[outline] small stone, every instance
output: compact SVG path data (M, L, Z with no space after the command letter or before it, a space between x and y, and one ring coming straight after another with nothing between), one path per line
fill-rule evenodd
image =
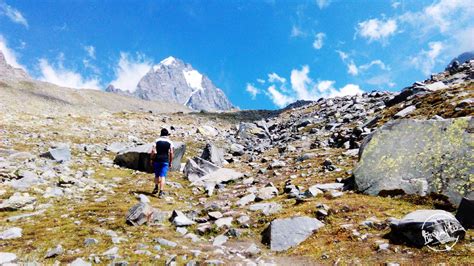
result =
M85 261L81 258L78 258L73 261L73 262L68 265L73 266L90 266L93 265L89 262Z
M174 247L178 246L176 245L178 244L174 242L163 238L156 238L153 240L163 246Z
M213 246L222 246L226 241L227 243L228 237L224 235L220 235L216 237L213 242Z
M85 246L88 246L98 244L99 241L97 239L93 238L86 238L84 242Z
M217 211L213 211L215 212L209 212L208 215L210 218L215 220L219 219L223 217L222 213Z
M226 226L227 227L231 227L233 219L232 217L225 217L227 218L222 218L215 221L216 226L219 228Z
M55 257L64 253L64 250L62 246L60 245L59 245L54 248L48 250L45 256L45 258L50 258Z
M0 233L0 239L5 240L9 239L13 239L22 237L22 229L17 227L12 227Z
M16 254L12 253L2 252L0 252L0 265L2 265L10 263L14 263L17 259L17 258Z

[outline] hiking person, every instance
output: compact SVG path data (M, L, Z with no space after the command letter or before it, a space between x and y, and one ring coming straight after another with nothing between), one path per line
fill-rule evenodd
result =
M154 145L151 151L150 163L153 165L155 176L154 180L155 186L152 194L156 194L159 190L159 197L163 197L164 193L165 179L169 168L172 164L174 152L174 147L172 142L169 138L169 133L167 129L163 128L160 133L160 137L156 140Z

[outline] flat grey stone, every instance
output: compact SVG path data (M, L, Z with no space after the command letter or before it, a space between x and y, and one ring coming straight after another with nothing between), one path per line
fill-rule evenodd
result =
M317 219L303 216L305 217L295 217L283 219L277 219L271 222L269 226L265 230L262 234L262 242L269 245L272 251L283 251L296 246L305 240L314 233L313 232L324 226L324 224Z
M18 238L22 237L22 229L18 227L13 227L1 232L0 233L0 239L5 240Z

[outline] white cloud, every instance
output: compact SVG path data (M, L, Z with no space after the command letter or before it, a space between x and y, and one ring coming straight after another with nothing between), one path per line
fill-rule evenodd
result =
M58 63L55 66L49 63L47 59L41 58L38 65L41 72L40 80L52 83L60 86L79 89L93 89L100 90L100 82L98 78L85 78L79 73L73 70L67 69L63 66L63 62L64 56L60 54Z
M96 59L95 51L95 47L91 45L87 45L82 47L84 48L84 49L87 53L90 58L95 59Z
M339 54L339 55L341 59L342 60L344 61L349 58L348 54L342 51L338 50L335 51Z
M284 107L294 101L296 100L290 96L283 94L277 89L276 89L275 85L273 85L268 88L268 94L269 96L272 100L275 105L281 108Z
M356 64L353 59L351 59L349 55L346 53L342 51L336 50L344 64L346 64L348 70L347 70L350 75L356 76L360 74L362 72L364 72L368 70L374 66L377 66L382 70L390 71L390 67L388 66L380 60L379 59L375 60L372 60L371 62L358 66Z
M283 82L278 88L276 84L274 84L268 87L265 93L273 102L277 106L281 108L297 100L316 100L322 97L336 97L359 94L363 92L358 85L352 84L348 84L340 89L334 88L335 81L327 80L323 80L316 82L309 77L310 68L306 65L299 69L293 69L291 72L291 88L286 88Z
M415 56L410 58L410 62L413 66L422 71L425 75L429 75L434 67L438 60L438 58L444 48L444 46L442 42L430 42L429 44L428 42L429 49L427 50L422 50L419 54Z
M246 91L251 95L252 100L255 100L258 93L259 95L260 91L260 90L253 85L254 84L247 83L246 87Z
M309 72L309 68L306 64L305 66L303 66L301 70L294 69L291 71L291 75L290 77L291 81L291 85L293 89L296 93L296 97L299 99L310 99L310 93L308 90L308 86L312 81L308 76Z
M295 38L300 37L304 37L308 34L305 32L299 27L295 25L292 26L291 34L290 36Z
M418 34L427 34L435 29L440 32L449 34L455 31L466 27L466 25L472 25L472 19L474 16L474 5L472 1L468 0L440 0L426 7L422 11L416 12L407 12L399 17L400 21L411 24L416 30Z
M348 71L349 74L355 76L359 74L359 70L357 66L354 62L353 60L349 60L351 61L347 63Z
M278 81L278 82L283 83L287 82L286 81L286 79L281 77L278 74L274 73L270 73L272 74L268 74L268 80L270 83L274 83Z
M26 67L25 67L18 62L17 58L17 54L13 50L9 48L6 40L1 34L0 37L0 50L3 54L7 63L10 65L15 68L20 68L26 71Z
M358 23L357 30L357 34L362 37L366 38L369 42L376 41L381 41L383 44L387 43L389 37L395 34L397 29L397 23L395 19L382 20L376 19L371 19Z
M397 9L401 4L401 2L397 1L393 1L391 5L393 7L391 8Z
M119 61L114 71L115 73L115 79L111 83L114 87L125 91L134 92L138 83L143 76L152 68L152 63L144 56L140 54L137 54L136 58L130 57L126 52L121 52Z
M319 8L322 9L327 7L331 4L332 0L316 0L316 2Z
M27 21L21 12L2 1L1 3L0 1L0 15L4 15L8 17L9 19L15 23L21 24L27 28L29 26Z
M315 35L315 39L313 43L313 48L317 49L318 50L322 48L324 43L324 38L327 36L324 33L320 32Z
M351 96L359 94L362 94L363 92L358 85L352 84L348 84L345 86L337 91L338 90L333 90L330 95L330 97L336 97Z
M371 63L364 64L360 66L359 67L360 70L367 70L373 66L378 66L380 69L385 70L390 70L390 67L389 67L382 62L382 61L378 59L370 62Z
M265 80L263 79L257 79L257 82L261 84L265 84Z
M83 59L83 64L86 69L90 69L94 74L99 75L101 72L99 68L95 65L92 63L91 63L89 59Z

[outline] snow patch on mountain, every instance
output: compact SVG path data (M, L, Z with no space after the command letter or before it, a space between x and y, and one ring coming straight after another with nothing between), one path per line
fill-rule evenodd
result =
M188 85L190 87L196 90L203 90L202 83L202 76L198 71L194 70L189 70L191 71L185 70L183 70L183 74Z

